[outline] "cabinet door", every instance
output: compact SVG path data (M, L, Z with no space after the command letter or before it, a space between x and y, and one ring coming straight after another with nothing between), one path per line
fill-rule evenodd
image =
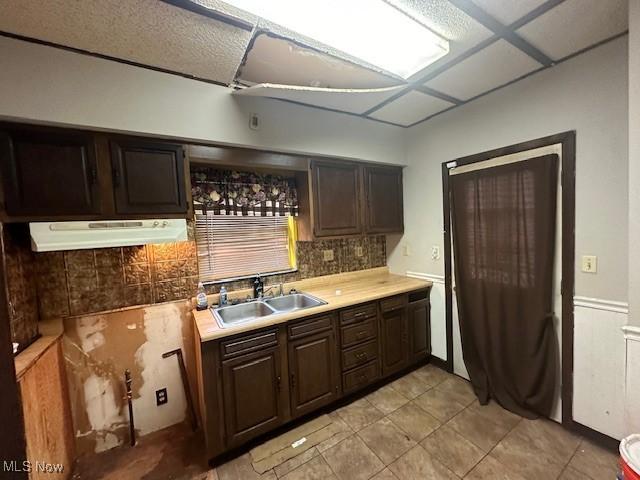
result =
M118 214L157 214L186 213L187 207L185 181L185 160L182 146L178 145L134 140L111 141L111 151L116 209Z
M336 398L338 389L336 345L333 329L315 335L298 340L289 342L289 360L291 395L291 406L292 416L296 417L305 414L331 402Z
M270 430L279 425L283 420L283 404L280 393L281 383L280 353L278 348L272 348L224 361L222 365L224 413L228 447L240 445L246 441Z
M411 342L411 349L410 353L412 362L417 362L427 357L431 353L430 334L430 308L429 300L426 299L409 304L408 309L409 334Z
M90 134L58 131L43 131L35 129L0 131L0 160L7 215L14 216L53 217L94 214L99 212L99 193L95 149L94 143Z
M314 221L314 235L318 237L335 236L358 234L362 232L360 182L360 169L358 165L346 162L339 163L335 162L313 161L311 166Z
M402 169L398 167L385 167L363 166L364 174L365 204L365 228L367 233L381 233L402 232L404 228L403 223L403 202L402 179Z
M398 309L381 314L381 338L382 360L382 369L383 375L388 375L397 371L406 366L409 358L409 352L406 308Z

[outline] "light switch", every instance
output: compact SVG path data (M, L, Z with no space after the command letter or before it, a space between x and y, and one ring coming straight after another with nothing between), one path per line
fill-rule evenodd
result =
M323 259L325 262L334 260L334 253L333 249L326 249L328 250L323 250Z
M588 255L584 255L582 258L582 272L589 273L597 273L597 256Z
M355 249L355 256L358 257L362 257L363 255L363 247L361 246L356 246Z

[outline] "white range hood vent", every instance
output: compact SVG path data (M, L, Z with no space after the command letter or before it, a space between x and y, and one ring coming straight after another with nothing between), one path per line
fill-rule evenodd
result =
M186 219L151 219L149 220L120 220L98 221L44 222L29 223L32 249L37 252L128 246L183 241L187 240Z

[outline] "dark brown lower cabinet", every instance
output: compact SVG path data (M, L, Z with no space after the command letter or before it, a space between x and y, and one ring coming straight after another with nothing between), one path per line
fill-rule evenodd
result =
M430 332L430 304L428 299L424 299L416 302L410 303L407 309L408 314L409 332L411 340L411 346L410 355L412 360L417 362L427 357L431 353Z
M222 365L222 372L224 407L224 418L226 430L227 443L229 447L237 446L249 440L278 426L284 419L284 408L280 393L282 384L280 350L278 346L224 361Z
M429 327L429 288L348 307L340 311L296 319L284 324L239 334L198 344L198 389L208 456L212 459L288 422L333 403L342 397L359 391L376 383L381 379L427 359L430 352Z
M312 336L289 342L289 355L291 410L292 417L296 417L312 411L331 402L337 398L338 388L336 354L336 345L333 330L329 330Z
M409 359L408 336L408 330L406 308L399 308L381 314L380 320L381 326L380 331L382 370L383 377L384 376L397 372L406 366Z

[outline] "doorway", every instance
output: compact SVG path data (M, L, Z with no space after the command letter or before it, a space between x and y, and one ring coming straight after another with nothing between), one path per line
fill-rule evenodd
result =
M554 291L554 308L557 318L557 337L560 344L561 358L561 370L558 375L556 391L557 397L551 417L567 426L572 426L573 317L574 264L575 248L574 235L575 213L575 131L570 131L469 156L442 163L444 231L446 332L447 336L447 369L462 376L467 376L465 367L462 361L459 325L457 321L457 306L455 300L454 260L452 254L451 192L452 176L453 174L498 164L513 162L548 154L557 154L560 159L560 169L558 189L556 239L556 265L554 277L558 284Z

